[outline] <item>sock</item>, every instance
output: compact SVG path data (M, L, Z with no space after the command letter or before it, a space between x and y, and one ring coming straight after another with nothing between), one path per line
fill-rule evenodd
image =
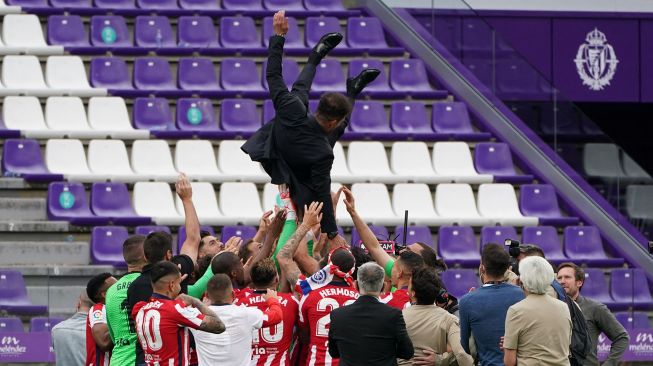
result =
M297 215L294 204L290 197L289 190L283 189L277 196L277 205L281 208L287 208L288 210L286 221L290 220L294 221L297 219Z

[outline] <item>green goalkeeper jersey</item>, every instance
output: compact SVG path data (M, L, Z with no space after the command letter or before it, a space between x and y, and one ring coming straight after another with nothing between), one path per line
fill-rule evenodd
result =
M134 329L130 324L131 315L129 313L129 308L127 302L127 291L131 283L140 276L141 272L130 272L122 277L113 285L107 290L105 303L107 320L109 330L114 346L111 356L110 364L113 366L134 366L136 359L136 349L137 335Z

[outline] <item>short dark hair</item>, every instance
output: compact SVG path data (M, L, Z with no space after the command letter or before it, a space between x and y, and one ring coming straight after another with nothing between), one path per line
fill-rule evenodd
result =
M418 269L424 266L424 261L422 257L418 254L409 250L405 250L399 254L398 260L401 264L401 265L410 270L411 274L415 272Z
M251 280L253 285L257 287L261 287L270 285L273 282L277 275L276 267L273 260L269 258L266 258L254 264L254 265L251 269L250 274Z
M200 233L200 239L198 247L198 251L200 248L201 250L204 245L203 239L208 236L212 236L213 234L212 235L209 231L203 230L201 230Z
M151 280L152 284L156 284L159 280L167 276L174 274L181 275L179 268L174 263L167 261L160 261L153 265L150 271Z
M413 273L411 281L412 287L412 291L415 293L415 297L418 305L430 305L435 303L439 291L444 288L443 284L435 269L430 267L425 266L418 269Z
M221 252L214 257L211 263L212 272L215 274L225 274L230 277L232 272L241 262L237 255L231 252Z
M421 253L419 253L423 259L425 265L435 269L439 272L443 272L447 270L447 265L440 259L438 259L437 254L433 248L426 244L422 242L413 243L419 245L422 249Z
M238 257L244 262L242 263L246 263L252 253L249 249L248 247L250 243L254 242L254 240L253 239L249 239L241 245L238 252Z
M481 258L481 262L483 265L487 274L493 277L502 277L510 266L510 256L500 244L488 244L483 247Z
M570 262L565 262L560 264L557 268L556 272L558 272L563 268L572 268L574 271L574 277L576 281L580 281L584 283L585 279L585 273L583 269L579 266L574 263ZM581 287L582 289L582 284Z
M344 249L340 249L333 252L331 256L331 262L339 268L343 272L347 272L354 268L355 264L355 259L349 250Z
M543 258L546 258L544 253L542 249L539 246L531 244L524 244L519 247L521 253L527 256L539 256Z
M215 302L218 301L223 301L228 295L230 289L233 289L232 281L226 274L220 273L221 274L216 274L208 281L206 290L208 295L209 299Z
M122 248L124 261L129 265L137 264L141 259L143 255L143 249L142 247L146 237L142 235L132 235L127 238L123 243L123 247Z
M334 92L330 92L322 95L317 108L317 114L327 121L335 120L339 121L347 116L351 112L352 108L351 102L342 94Z
M353 274L353 278L357 278L357 272L359 267L365 263L373 261L373 260L369 254L363 249L359 247L351 247L350 251L354 257L355 261L355 269Z
M106 272L97 275L90 279L87 284L86 289L86 293L89 299L96 303L100 301L99 297L100 291L106 280L113 275L110 273Z
M164 260L165 256L168 251L172 251L172 237L169 233L161 231L157 231L149 234L146 238L143 247L144 253L148 263L153 264Z

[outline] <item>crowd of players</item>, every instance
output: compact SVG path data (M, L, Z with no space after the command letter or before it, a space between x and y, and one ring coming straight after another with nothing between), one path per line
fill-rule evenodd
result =
M356 210L354 196L346 187L333 194L332 206L336 207L340 194L361 238L362 246L344 244L344 238L330 239L320 232L322 204L315 202L304 209L301 225L286 225L296 217L292 205L264 214L255 238L246 242L236 236L223 243L201 230L192 201L192 187L185 176L180 175L175 189L184 206L187 236L178 255L173 255L171 235L155 231L146 237L135 235L124 241L123 252L129 271L118 279L107 273L93 277L87 285L88 297L94 304L87 313L86 366L250 365L255 366L324 365L466 365L597 365L596 348L598 334L603 331L614 342L606 364L616 364L628 344L628 334L604 305L578 295L584 279L582 269L571 263L561 265L554 281L554 270L537 247L523 246L516 264L501 244L484 245L479 271L482 284L459 300L447 293L439 275L447 267L431 247L417 242L402 248L384 248ZM337 324L331 313L366 299L396 309L394 313L375 310L372 316L365 311ZM374 324L391 323L394 334L382 334ZM358 329L346 329L367 316L373 322ZM374 347L389 339L390 346ZM579 352L578 339L587 343ZM578 327L578 313L586 327Z

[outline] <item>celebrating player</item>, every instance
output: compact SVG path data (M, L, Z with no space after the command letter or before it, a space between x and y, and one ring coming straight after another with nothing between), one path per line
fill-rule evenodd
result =
M109 365L113 343L110 336L106 318L105 300L107 291L118 280L109 273L102 273L92 278L88 283L86 289L88 297L96 304L89 310L86 325L86 359L85 366L105 366Z

